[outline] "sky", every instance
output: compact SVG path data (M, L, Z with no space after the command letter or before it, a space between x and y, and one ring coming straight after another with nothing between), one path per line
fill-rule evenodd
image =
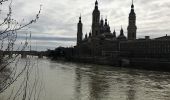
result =
M31 43L33 47L39 50L53 49L59 46L69 47L75 45L76 43L77 27L78 19L81 13L82 18L83 28L83 34L89 33L91 29L92 17L92 12L94 9L95 0L13 0L12 6L13 10L13 18L22 23L23 18L24 19L23 23L28 21L34 18L40 7L42 4L42 10L40 15L40 19L34 24L30 25L27 29L22 29L18 34L18 41L15 43L18 44L25 39L26 33L32 32L32 38ZM167 34L170 35L170 0L134 0L135 11L137 18L137 38L142 38L145 36L149 36L152 38L163 36ZM130 9L132 2L131 0L98 0L99 4L99 8L100 12L103 17L108 19L112 32L113 32L114 28L119 36L121 26L122 26L126 36L127 34L128 18L130 11ZM4 3L6 4L0 6L1 14L5 13L6 10L3 10L8 3Z

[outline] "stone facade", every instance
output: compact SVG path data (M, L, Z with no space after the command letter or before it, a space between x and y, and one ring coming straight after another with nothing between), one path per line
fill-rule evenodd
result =
M109 24L106 18L104 22L102 16L100 20L100 12L98 8L98 3L96 0L94 10L92 14L92 31L88 33L90 34L85 34L85 38L83 39L82 25L81 18L81 16L79 19L77 37L77 46L75 46L76 55L79 56L86 56L90 57L103 56L107 56L118 57L116 56L123 57L146 57L150 58L154 57L157 58L162 57L166 57L164 58L170 57L170 40L169 36L162 37L154 39L150 39L147 35L145 39L136 39L137 32L136 19L136 15L134 9L134 5L132 2L131 9L129 16L129 24L127 28L127 38L124 34L123 28L121 28L120 32L120 36L119 34L117 38L116 35L115 29L112 34Z
M151 40L138 40L132 41L120 42L120 52L128 52L130 57L148 58L170 58L170 40L166 40L162 39L161 40L155 39Z

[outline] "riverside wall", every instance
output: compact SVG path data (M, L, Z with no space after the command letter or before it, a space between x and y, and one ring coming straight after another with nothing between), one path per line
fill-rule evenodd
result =
M148 70L165 71L170 71L170 59L166 59L152 58L120 58L104 57L72 57L70 61L84 63L90 63L95 64L106 65L110 65L116 67L122 67L126 68L141 69Z

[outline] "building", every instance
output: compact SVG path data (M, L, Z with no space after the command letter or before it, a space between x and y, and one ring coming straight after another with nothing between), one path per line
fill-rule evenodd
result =
M166 35L166 36L158 38L152 39L148 36L145 37L145 39L136 39L137 34L136 17L134 6L133 2L132 1L131 9L129 15L129 21L127 29L127 38L124 34L123 28L121 27L120 33L117 38L115 30L112 33L107 19L103 20L102 16L100 19L100 13L98 5L98 1L96 0L94 9L92 15L92 28L89 34L85 34L85 38L83 40L83 33L82 28L83 30L83 25L81 20L81 16L80 15L79 22L77 28L77 44L74 49L75 49L76 53L75 55L80 57L84 57L88 56L92 57L105 56L119 57L148 58L170 58L170 37Z
M135 40L136 38L136 33L137 29L136 24L136 14L135 14L133 1L132 0L131 10L129 16L129 24L127 29L128 31L128 40Z

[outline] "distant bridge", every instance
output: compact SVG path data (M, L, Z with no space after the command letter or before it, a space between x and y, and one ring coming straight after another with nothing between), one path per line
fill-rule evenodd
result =
M39 58L44 58L42 57L47 56L47 53L44 51L0 51L4 56L7 55L11 57L13 56L11 55L21 55L22 58L26 58L28 55L31 56L37 56Z

